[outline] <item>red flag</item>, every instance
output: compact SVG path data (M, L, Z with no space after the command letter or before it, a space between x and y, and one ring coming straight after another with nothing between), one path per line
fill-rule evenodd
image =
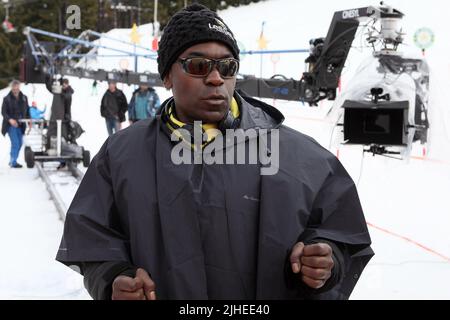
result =
M154 38L152 41L152 49L153 51L157 51L158 49L158 39L159 38L155 37Z

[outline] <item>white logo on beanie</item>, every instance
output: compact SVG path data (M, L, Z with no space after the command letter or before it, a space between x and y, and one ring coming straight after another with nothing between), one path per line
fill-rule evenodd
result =
M234 40L234 38L232 34L231 34L226 26L223 22L216 18L215 17L215 21L219 24L217 25L209 23L208 22L209 29L211 29L222 33Z

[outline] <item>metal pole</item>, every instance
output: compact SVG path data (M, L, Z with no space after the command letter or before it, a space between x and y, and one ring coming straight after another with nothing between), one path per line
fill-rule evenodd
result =
M134 45L134 49L135 65L135 72L139 72L137 71L138 69L138 56L136 54L136 45Z
M9 19L9 9L10 5L9 4L5 4L4 6L5 10L5 20L8 21Z
M96 32L91 30L87 30L88 33L95 36L102 38L108 39L114 41L129 45L129 46L133 46L134 44L130 42L118 39L115 38L102 33ZM143 46L137 45L135 45L136 47L153 53L154 52L150 49Z
M132 26L133 24L134 15L132 7L128 8L130 9L126 8L125 11L126 12L130 11L129 12L129 26Z
M62 141L61 134L61 127L62 129L61 123L62 125L62 120L57 120L57 155L58 157L61 156L61 139Z
M262 78L263 68L263 55L261 55L260 58L260 78Z
M36 163L36 166L38 170L39 174L44 181L46 185L52 199L59 214L62 221L63 220L64 221L67 210L66 206L50 179L42 167L40 163Z
M131 54L120 54L114 55L116 54L104 55L100 55L93 53L95 54L70 54L60 55L69 58L74 58L93 57L106 57L110 58L125 57L130 57ZM158 57L157 56L156 54L140 54L136 53L136 56L154 60ZM37 56L38 56L42 55L38 52L34 51L32 53Z
M292 49L288 50L255 50L245 51L241 51L240 54L243 55L250 54L248 55L255 54L266 54L293 53L309 53L310 51L310 49Z
M261 54L260 59L260 78L262 78L263 66L263 57ZM260 36L260 41L263 37L265 21L263 21L262 24ZM264 50L267 48L259 48Z
M158 0L155 0L154 3L154 25L157 21L157 17L158 5Z
M114 14L114 28L117 28L117 10L115 6L114 6L113 10Z
M134 53L128 51L122 50L116 48L95 44L88 41L82 40L75 38L62 35L33 28L29 27L28 26L24 32L28 32L40 34L51 37L83 45L87 47L94 47L107 49L113 51L119 52L127 54L132 54Z
M98 8L97 15L98 13L97 20L97 31L101 31L102 29L102 25L103 17L102 10L103 2L102 0L98 0Z
M58 9L59 9L58 12L58 30L61 35L63 32L62 23L63 25L62 19L63 21L62 14L62 10L63 10L61 6L61 4Z
M140 17L141 5L141 1L139 0L137 0L137 5L138 9L136 10L138 10L137 15L137 21L138 27L141 23L140 22Z

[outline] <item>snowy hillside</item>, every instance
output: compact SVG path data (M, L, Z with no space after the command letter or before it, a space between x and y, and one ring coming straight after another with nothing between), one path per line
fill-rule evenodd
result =
M341 161L358 184L358 189L370 230L376 254L363 274L353 295L352 299L450 299L450 238L447 233L450 226L450 208L448 198L450 187L450 44L447 37L450 24L447 14L450 5L440 0L429 0L426 4L403 0L393 0L388 3L405 13L403 27L407 34L402 51L417 55L421 53L413 44L413 34L418 28L427 27L435 31L436 43L426 54L431 70L431 98L429 108L431 127L426 159L422 157L422 148L415 144L412 159L405 161L362 155L362 148L342 146L339 151ZM53 261L62 231L62 224L45 194L45 188L37 178L36 170L13 171L7 167L9 156L9 138L0 138L0 187L2 228L0 250L9 254L8 264L0 266L0 298L68 297L73 298L87 297L79 292L81 283L77 275ZM268 41L268 49L306 49L311 38L326 36L334 11L379 4L355 0L334 1L330 0L305 1L301 0L269 0L239 8L231 8L219 13L228 24L245 50L256 50L262 23L265 22L264 34ZM79 121L86 133L77 141L95 154L107 136L105 124L99 110L100 100L107 87L106 83L99 83L97 95L92 92L92 80L69 78L75 91L72 108L73 119ZM284 113L287 125L312 136L327 148L333 126L324 116L333 102L325 102L316 108L310 108L300 103L268 100ZM269 77L276 73L298 79L304 70L305 54L282 54L274 66L274 56L242 56L241 73ZM351 51L344 70L342 83L344 91L359 64L372 51L356 48ZM2 275L11 273L32 246L36 246L35 255L31 255L31 264L36 261L38 267L32 268L34 280L23 267L19 279L15 284ZM134 68L134 59L130 58L124 63L121 58L101 58L84 62L87 67L111 70L127 64L130 70ZM22 91L42 108L46 103L50 112L51 96L43 85L26 85ZM139 28L142 46L151 47L152 25L144 25ZM156 72L156 60L139 58L138 63L139 71ZM17 205L21 198L8 201L16 192L25 192L30 201L40 203L36 206ZM110 30L109 36L129 42L131 29ZM134 87L119 84L129 100ZM169 97L171 93L162 88L156 88L162 100ZM61 282L56 286L50 279L49 273L57 274ZM359 47L364 34L358 34L353 46ZM114 47L130 50L134 49L114 41ZM31 232L35 225L43 229L37 234ZM0 99L8 93L6 89L0 91ZM113 44L110 40L102 39L102 44ZM109 54L108 50L100 49L99 54ZM149 53L138 48L139 53Z

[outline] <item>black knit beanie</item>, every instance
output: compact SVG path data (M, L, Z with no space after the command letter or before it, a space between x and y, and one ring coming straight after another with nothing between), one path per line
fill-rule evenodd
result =
M173 15L164 29L159 45L158 56L157 60L158 64L158 72L163 80L181 53L190 47L196 44L212 41L217 41L227 45L233 54L234 58L239 59L239 48L232 32L219 16L215 12L200 4L195 3L179 11Z

